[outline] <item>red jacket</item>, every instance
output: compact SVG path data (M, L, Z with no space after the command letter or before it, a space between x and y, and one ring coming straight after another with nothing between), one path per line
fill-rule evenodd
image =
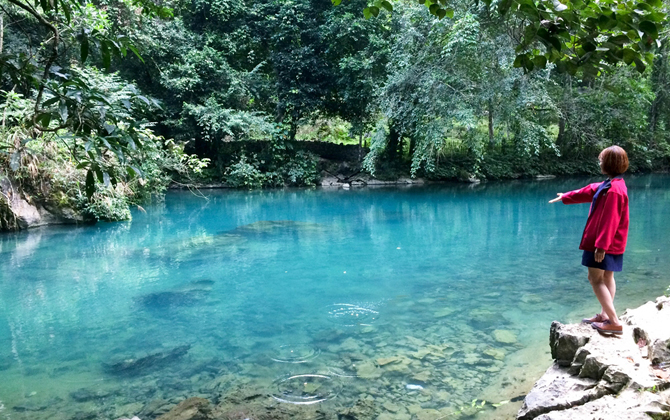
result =
M595 205L592 205L580 245L580 249L593 252L597 248L604 249L606 253L616 255L625 253L629 224L629 203L626 184L622 178L613 178L609 189L599 195ZM561 201L565 204L587 203L592 201L595 193L601 183L593 183L579 190L568 192L561 197Z

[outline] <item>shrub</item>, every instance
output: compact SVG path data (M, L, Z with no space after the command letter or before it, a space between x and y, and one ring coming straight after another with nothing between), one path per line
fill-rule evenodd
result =
M282 171L285 177L285 181L287 185L300 186L314 186L318 180L319 176L317 169L318 161L318 156L312 153L304 151L299 151L283 166Z
M263 187L265 183L265 176L254 163L247 161L247 157L243 154L238 162L232 165L226 170L225 180L228 185L234 188L246 188L250 189Z

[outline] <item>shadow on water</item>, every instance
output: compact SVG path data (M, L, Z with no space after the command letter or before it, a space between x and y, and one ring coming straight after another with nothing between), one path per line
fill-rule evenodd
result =
M135 302L145 309L156 311L168 311L183 307L206 303L207 299L211 294L214 281L209 279L201 279L179 286L172 290L151 293L136 297Z

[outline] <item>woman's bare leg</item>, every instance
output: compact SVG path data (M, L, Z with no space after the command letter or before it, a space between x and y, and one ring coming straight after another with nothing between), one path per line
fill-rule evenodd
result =
M616 292L616 284L614 278L614 272L605 270L604 273L604 282L611 295L612 301L614 300ZM603 307L601 311L601 316L604 319L609 319L605 312Z
M613 296L616 292L614 280L612 272L590 267L588 267L588 278L592 286L594 292L602 307L603 312L610 321L611 324L616 326L620 325L613 303ZM608 286L612 287L611 291Z

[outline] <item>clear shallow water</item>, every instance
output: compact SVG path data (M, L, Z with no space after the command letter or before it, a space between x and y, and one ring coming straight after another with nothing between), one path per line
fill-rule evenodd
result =
M374 400L374 413L400 419L415 416L459 418L457 412L474 413L473 400L483 414L497 417L491 403L515 397L549 362L547 339L550 321L574 322L599 309L580 263L579 241L588 210L587 205L546 204L557 192L582 187L588 179L493 183L478 186L446 185L395 189L262 191L258 192L206 191L207 201L186 192L170 192L164 202L133 213L133 222L79 227L53 227L0 236L0 419L115 418L140 414L142 419L156 417L145 403L164 400L173 403L195 394L218 401L234 389L260 394L262 405L318 408L327 413L341 412L361 398ZM631 207L631 230L623 273L618 275L617 307L620 312L662 294L670 282L670 175L627 177Z

